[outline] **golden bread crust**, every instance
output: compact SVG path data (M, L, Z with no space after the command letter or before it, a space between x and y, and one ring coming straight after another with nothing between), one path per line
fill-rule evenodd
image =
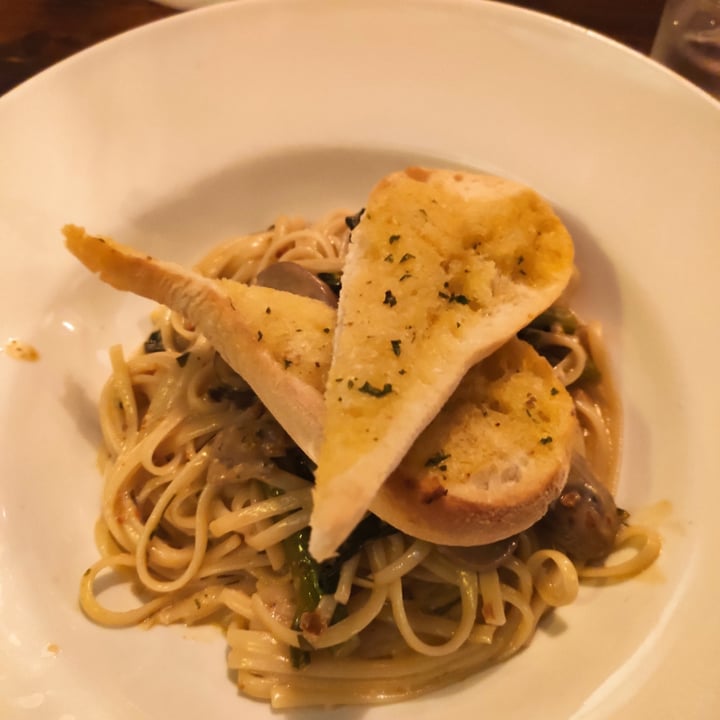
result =
M318 462L312 519L311 551L319 560L330 555L365 513L381 487L472 366L490 354L557 299L568 283L573 267L573 244L568 232L548 204L533 190L514 182L488 175L413 168L384 177L371 192L363 218L353 233L344 270L333 356L326 389L326 432Z
M489 357L470 370L456 391L433 421L421 434L402 462L380 489L371 506L372 511L392 525L413 536L443 545L475 545L491 543L526 529L542 517L565 483L574 439L578 430L572 398L556 379L550 366L531 346L513 338Z

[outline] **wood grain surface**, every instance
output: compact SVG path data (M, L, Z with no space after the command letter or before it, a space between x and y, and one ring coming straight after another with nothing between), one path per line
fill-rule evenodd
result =
M129 29L175 14L175 10L147 0L0 0L0 95L33 75L76 52ZM513 0L513 4L554 15L609 36L641 52L649 52L662 10L663 0Z

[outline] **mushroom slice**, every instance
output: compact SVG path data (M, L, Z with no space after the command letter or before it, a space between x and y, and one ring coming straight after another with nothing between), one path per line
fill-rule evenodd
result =
M333 308L337 308L337 297L328 284L306 268L296 263L288 261L281 261L267 266L258 274L255 285L273 288L322 301Z

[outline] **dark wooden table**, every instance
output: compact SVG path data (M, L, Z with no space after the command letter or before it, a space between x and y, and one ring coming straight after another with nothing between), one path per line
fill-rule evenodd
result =
M73 53L126 30L174 14L175 10L144 0L0 0L0 95L6 92L24 80ZM649 52L659 20L664 0L513 0L513 4L537 10L569 20L609 36L645 53Z

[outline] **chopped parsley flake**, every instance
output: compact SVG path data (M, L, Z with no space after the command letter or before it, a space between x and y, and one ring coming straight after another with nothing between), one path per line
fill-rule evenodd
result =
M261 341L263 338L263 332L258 330L257 335L257 341Z
M399 241L400 239L400 235L398 234L392 234L388 239L389 244L393 244Z
M443 292L439 292L438 295L441 298L446 300L450 303L455 303L463 305L469 304L470 300L465 295L461 294L457 294L453 293L449 294Z
M284 361L284 368L286 369L290 367L293 363L292 361L287 358L284 358L283 363Z
M402 263L409 261L407 260L415 259L414 255L410 253L405 253L401 258L399 262Z
M358 389L359 391L377 398L383 397L388 394L392 392L392 385L389 383L385 383L382 389L371 385L368 381L364 381L366 382Z
M425 463L425 467L436 467L441 466L444 461L450 458L450 454L445 453L442 451L440 451L428 458L428 459ZM445 465L442 469L448 469Z
M364 207L357 213L353 215L349 216L345 218L345 223L349 230L354 230L360 222L362 216L365 211Z
M550 394L553 396L557 395L559 392L560 391L556 388L555 387L551 388Z
M147 354L164 351L165 349L162 338L161 330L155 330L149 335L144 344L144 352Z
M384 299L383 303L391 307L395 306L397 303L397 299L393 294L391 290L386 290Z
M390 341L392 347L393 353L398 357L401 353L401 340L397 339L395 339Z
M552 442L553 440L552 436L545 436L540 439L540 443L544 445L546 445Z
M394 260L392 253L391 253L386 256L385 255L384 261L387 262L392 263Z

